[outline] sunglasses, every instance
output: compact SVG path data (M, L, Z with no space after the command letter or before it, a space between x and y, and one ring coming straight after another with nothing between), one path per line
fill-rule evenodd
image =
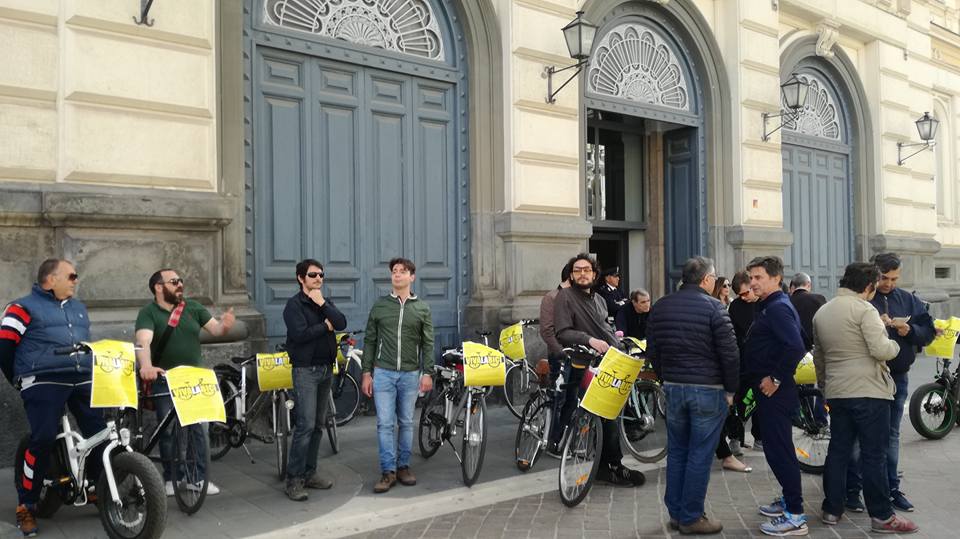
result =
M751 291L749 289L745 291L738 294L738 297L743 298L749 295Z
M324 273L322 272L309 272L305 275L310 278L322 278L324 277Z
M180 285L184 283L184 279L182 278L175 278L164 282L171 284L171 285L176 286Z
M79 277L80 276L76 273L72 273L67 276L68 280L74 282L78 281Z

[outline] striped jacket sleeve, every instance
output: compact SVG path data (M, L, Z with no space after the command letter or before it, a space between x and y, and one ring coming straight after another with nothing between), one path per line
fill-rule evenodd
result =
M20 305L15 303L7 306L0 322L0 367L8 381L12 383L14 374L14 358L16 349L28 328L31 318L27 310Z

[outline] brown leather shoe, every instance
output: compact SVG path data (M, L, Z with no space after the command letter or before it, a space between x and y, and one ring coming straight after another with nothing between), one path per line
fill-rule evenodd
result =
M397 479L402 485L409 486L414 486L417 482L416 478L412 472L408 467L399 467L397 473Z
M705 516L701 516L697 521L689 525L680 524L679 530L682 535L703 535L716 534L721 532L723 528L722 523L716 520L709 519Z
M374 486L374 493L384 493L388 491L395 485L397 480L396 473L391 471L392 472L383 473L381 478Z

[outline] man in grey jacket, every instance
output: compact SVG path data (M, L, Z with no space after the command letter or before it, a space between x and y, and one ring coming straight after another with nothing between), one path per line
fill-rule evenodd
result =
M871 527L874 532L903 534L916 532L918 528L913 522L895 514L891 504L886 472L886 449L889 439L889 416L895 388L886 362L896 357L901 347L890 339L878 312L869 302L875 294L880 275L877 267L867 263L854 263L847 266L836 297L823 306L813 318L814 338L813 353L818 382L824 389L830 407L831 435L823 480L824 494L822 521L828 525L837 525L843 512L847 493L847 468L855 442L859 441L866 506L871 518Z

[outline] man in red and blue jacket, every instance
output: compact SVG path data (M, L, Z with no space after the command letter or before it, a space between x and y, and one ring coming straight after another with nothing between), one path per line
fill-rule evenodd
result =
M79 277L72 262L60 259L48 259L41 264L36 283L29 294L8 305L0 322L0 368L9 382L19 389L30 428L30 440L16 474L19 503L16 512L18 526L26 537L37 535L37 526L35 516L49 456L54 447L64 407L69 407L83 436L90 437L106 427L101 411L90 408L91 392L92 359L89 353L58 354L56 350L90 340L90 321L85 304L73 298ZM102 465L100 456L95 452L90 458L88 476L97 478Z

